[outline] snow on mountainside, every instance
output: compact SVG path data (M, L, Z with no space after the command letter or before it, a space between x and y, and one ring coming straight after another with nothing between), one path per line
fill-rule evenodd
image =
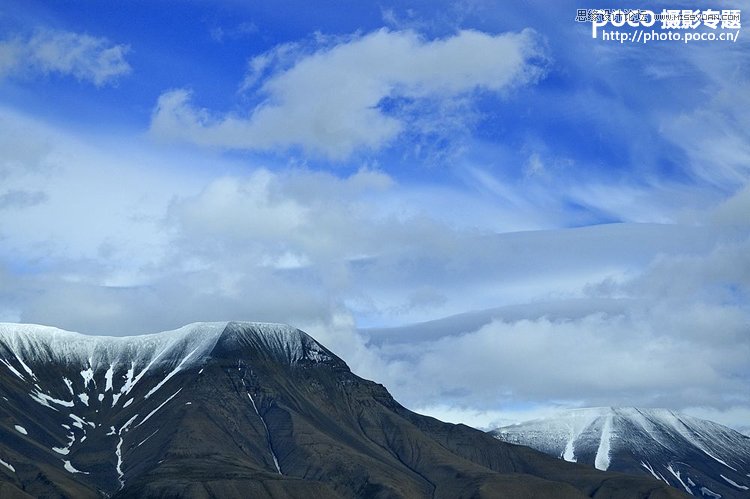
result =
M614 408L607 407L566 411L554 417L535 420L499 428L491 432L495 437L504 441L528 446L568 461L589 464L599 469L649 475L693 495L718 498L750 497L750 438L722 425L663 409Z
M1 362L11 368L7 358L15 358L27 374L33 377L23 362L64 362L70 364L80 364L92 369L125 360L138 365L152 365L156 363L186 363L185 367L199 363L209 354L226 328L233 324L245 325L263 332L259 336L269 349L288 356L290 361L301 360L308 348L318 353L322 352L316 342L303 332L286 325L265 323L239 323L216 322L212 323L194 323L172 331L126 337L92 336L41 325L0 323L0 354L5 357Z
M93 440L110 440L115 465L100 487L116 490L124 486L123 445L125 434L149 421L184 389L165 388L179 373L203 366L221 340L221 348L231 350L250 344L267 357L289 364L303 362L341 362L305 333L289 326L277 324L218 322L191 324L173 331L130 337L91 336L40 325L0 323L0 378L9 380L0 390L2 397L0 412L23 414L23 420L11 422L19 434L43 438L43 446L59 459L59 467L71 474L87 474L98 470L75 463L73 459L84 443L94 446ZM16 474L12 457L0 454L0 465ZM24 408L29 400L38 403L39 413ZM56 429L50 435L49 426Z
M170 332L126 338L86 336L43 326L0 324L0 498L52 497L69 499L236 498L332 499L338 497L552 497L581 499L596 489L598 497L678 498L683 493L649 478L605 473L557 460L528 448L510 446L482 432L460 425L451 425L413 413L396 402L382 385L355 376L343 361L303 332L285 325L231 322L194 324ZM739 485L737 476L724 474Z

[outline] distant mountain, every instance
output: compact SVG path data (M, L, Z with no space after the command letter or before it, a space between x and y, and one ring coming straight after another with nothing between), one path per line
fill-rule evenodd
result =
M0 497L5 498L250 498L397 498L525 497L670 498L684 495L652 478L601 472L581 465L565 463L528 448L506 444L467 426L447 424L409 411L397 403L382 386L353 375L345 363L305 333L287 326L250 323L197 323L172 332L126 338L92 337L40 326L0 324Z
M608 408L591 408L568 411L552 417L499 428L490 433L505 442L525 445L568 461L588 464L599 469L650 476L696 496L719 498L750 498L750 438L723 425L662 409Z

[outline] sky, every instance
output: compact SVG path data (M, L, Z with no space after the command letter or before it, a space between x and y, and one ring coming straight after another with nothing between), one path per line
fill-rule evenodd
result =
M592 37L592 23L575 21L578 8L623 8L610 1L395 1L243 2L232 0L122 2L5 0L0 5L0 321L38 323L90 334L133 335L172 329L196 321L246 320L288 323L305 330L345 360L355 373L384 384L404 406L450 421L488 427L586 406L666 407L748 430L750 423L750 38L741 27L736 41L621 43ZM750 1L724 3L634 2L643 9L730 8L750 12Z

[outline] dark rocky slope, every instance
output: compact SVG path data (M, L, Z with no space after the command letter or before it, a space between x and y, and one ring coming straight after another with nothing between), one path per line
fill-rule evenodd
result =
M131 338L87 337L48 328L14 325L0 325L0 497L224 498L269 497L282 498L320 498L351 497L392 498L531 497L662 498L683 497L683 493L652 478L598 471L586 466L564 462L526 447L504 443L483 432L461 425L447 424L412 412L399 405L382 386L353 375L344 362L304 333L285 326L249 323L195 324L174 332Z

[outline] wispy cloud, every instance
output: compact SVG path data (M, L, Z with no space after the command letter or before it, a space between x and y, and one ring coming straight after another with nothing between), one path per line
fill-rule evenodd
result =
M210 29L210 35L213 40L217 42L222 42L226 40L235 40L258 34L259 29L253 22L242 22L238 24L230 27L215 26Z
M119 77L127 74L132 70L125 57L130 47L122 44L113 44L106 39L67 31L39 28L29 36L16 36L0 41L0 77L12 75L27 76L53 74L68 75L84 81L88 81L98 86L112 83Z

